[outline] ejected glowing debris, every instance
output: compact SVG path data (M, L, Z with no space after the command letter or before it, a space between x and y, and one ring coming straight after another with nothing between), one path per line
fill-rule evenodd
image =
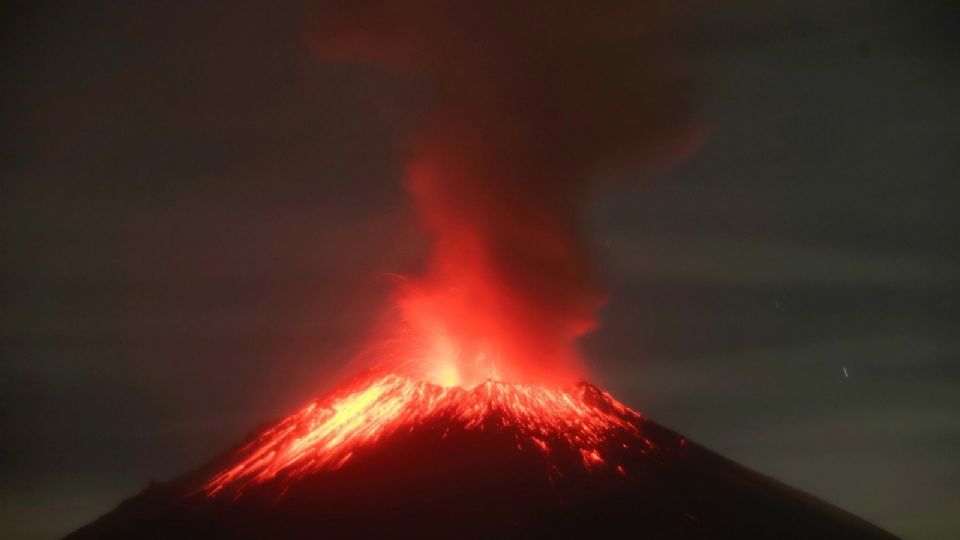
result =
M357 450L374 445L382 437L405 430L412 432L429 421L440 419L451 420L468 431L491 428L517 433L516 444L518 451L528 448L548 457L554 449L548 442L578 452L586 469L593 470L611 465L603 449L606 442L626 433L644 441L639 432L642 416L619 403L607 394L585 384L560 390L542 386L488 381L471 388L447 387L392 374L361 379L325 399L316 400L262 434L238 452L238 461L215 476L203 488L207 495L214 496L225 490L240 496L246 487L277 479L293 480L313 473L338 469L348 462ZM440 438L446 439L448 428Z

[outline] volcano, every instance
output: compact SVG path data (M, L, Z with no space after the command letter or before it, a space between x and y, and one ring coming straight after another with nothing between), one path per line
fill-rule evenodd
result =
M168 483L154 484L68 538L437 538L592 538L622 536L655 538L894 538L889 534L841 510L731 462L650 421L587 382L561 388L487 380L472 387L444 386L392 373L372 371L359 376L260 432L204 467Z

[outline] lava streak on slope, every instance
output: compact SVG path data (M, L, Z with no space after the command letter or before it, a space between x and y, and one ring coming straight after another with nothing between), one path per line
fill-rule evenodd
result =
M626 475L623 463L618 462L617 455L634 444L652 445L639 434L643 417L616 401L608 394L586 383L565 389L488 380L472 388L446 387L393 374L371 374L367 373L325 398L318 399L264 432L240 449L231 465L214 476L203 488L210 498L228 493L239 498L248 487L273 481L286 485L310 474L339 469L357 453L373 447L381 439L400 432L414 433L429 426L444 425L440 438L446 438L452 430L469 431L493 430L513 437L517 452L538 452L547 464L548 479L552 482L565 475L561 461L553 456L579 456L584 471L612 470Z

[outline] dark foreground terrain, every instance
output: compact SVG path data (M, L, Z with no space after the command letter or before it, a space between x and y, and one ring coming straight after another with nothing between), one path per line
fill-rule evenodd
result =
M167 484L151 486L92 523L69 535L70 539L128 538L153 539L460 538L566 538L871 539L894 538L888 533L848 513L731 462L639 416L631 420L638 431L619 433L606 442L603 455L620 466L589 463L586 457L557 443L548 457L522 443L521 434L495 409L485 412L481 429L441 416L412 428L399 430L356 453L343 466L292 479L280 476L233 493L228 490L211 497L203 488L212 476L236 463L240 449L228 452L207 466ZM588 386L585 392L596 392L596 406L605 407L605 395Z

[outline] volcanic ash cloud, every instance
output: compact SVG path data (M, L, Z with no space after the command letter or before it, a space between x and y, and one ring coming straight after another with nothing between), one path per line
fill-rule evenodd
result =
M475 383L490 377L508 380L564 382L582 375L574 340L595 326L596 313L605 298L593 272L577 223L592 175L598 167L633 162L651 164L674 160L688 153L701 133L693 116L693 79L689 51L690 17L698 3L649 1L599 2L356 2L324 14L316 36L320 51L326 58L365 63L419 77L429 85L432 103L406 138L408 161L406 185L433 246L426 272L406 285L397 297L408 329L407 357L416 358L425 376L447 384Z

